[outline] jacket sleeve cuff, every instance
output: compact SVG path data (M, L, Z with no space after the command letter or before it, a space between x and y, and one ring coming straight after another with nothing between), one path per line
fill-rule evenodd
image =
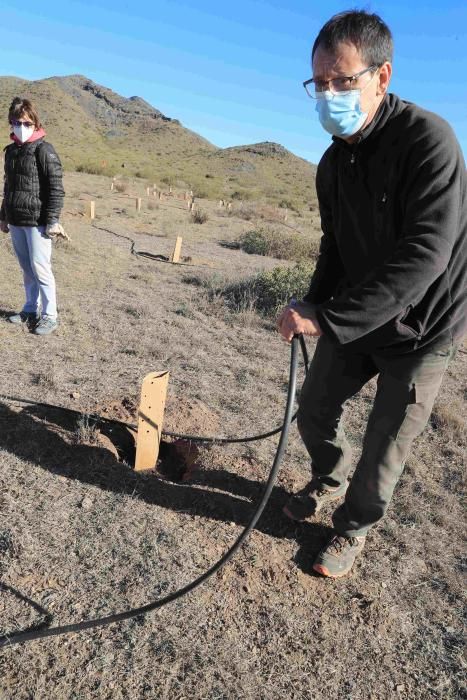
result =
M322 331L324 335L325 335L333 341L339 344L339 341L337 337L326 320L325 316L319 308L315 310L317 320Z

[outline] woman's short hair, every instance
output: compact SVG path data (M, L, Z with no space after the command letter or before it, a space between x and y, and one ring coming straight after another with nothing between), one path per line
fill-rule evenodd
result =
M9 123L26 116L34 123L36 131L41 128L41 123L36 109L33 103L29 99L23 98L15 97L12 102L9 109L8 118Z
M337 14L330 18L321 29L314 43L312 51L312 59L319 45L330 53L335 53L339 43L349 43L354 45L368 66L374 65L381 66L387 61L392 62L393 52L393 42L392 35L388 27L378 15L363 11L351 10Z

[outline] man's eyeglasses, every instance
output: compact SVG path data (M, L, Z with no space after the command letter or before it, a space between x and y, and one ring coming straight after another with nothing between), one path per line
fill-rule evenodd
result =
M25 126L26 128L30 128L35 125L34 124L33 122L27 121L13 120L10 122L12 126L17 127Z
M304 82L303 85L309 97L313 99L318 99L322 97L324 92L328 90L334 95L349 92L352 88L354 82L361 76L368 72L377 70L378 66L377 65L373 65L351 76L341 76L327 81L317 80L312 78Z

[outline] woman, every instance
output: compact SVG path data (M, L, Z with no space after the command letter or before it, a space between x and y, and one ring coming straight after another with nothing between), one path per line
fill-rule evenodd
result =
M14 142L5 148L5 166L4 197L0 212L0 231L10 232L14 249L23 272L26 300L22 311L9 317L10 322L16 324L27 323L36 335L48 335L57 328L56 286L51 266L52 237L57 236L66 236L59 222L64 196L61 162L52 145L44 140L45 134L34 106L28 99L15 98L10 107L8 117L12 130L10 138Z

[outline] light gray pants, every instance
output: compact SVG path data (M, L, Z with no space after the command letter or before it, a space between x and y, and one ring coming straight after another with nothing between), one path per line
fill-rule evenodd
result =
M445 371L455 349L450 342L436 349L420 350L397 357L387 357L352 352L322 336L318 341L314 356L300 396L298 419L299 431L312 460L312 474L326 484L337 487L347 480L351 465L351 449L344 432L341 418L345 402L357 393L369 379L378 375L377 390L366 428L362 451L343 504L334 512L333 523L338 533L349 537L366 535L367 531L383 517L389 505L393 492L402 472L413 441L426 426Z
M26 296L26 301L23 308L23 312L32 313L42 311L42 316L47 316L53 319L57 318L56 293L55 281L51 266L52 241L45 233L45 226L35 227L22 227L9 225L10 232L14 249L23 272L24 285Z

